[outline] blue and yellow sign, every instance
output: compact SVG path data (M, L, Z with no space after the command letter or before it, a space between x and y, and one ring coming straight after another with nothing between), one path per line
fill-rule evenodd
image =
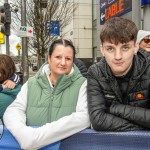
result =
M16 48L19 52L21 48L21 47L22 46L18 43L16 46Z

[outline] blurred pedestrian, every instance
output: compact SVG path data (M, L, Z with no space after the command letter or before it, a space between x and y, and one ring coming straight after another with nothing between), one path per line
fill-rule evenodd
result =
M137 39L138 44L139 42L139 47L145 50L150 53L150 31L139 30L138 32Z
M81 59L77 58L75 58L74 63L78 68L83 76L84 77L86 78L87 76L87 68L85 64Z

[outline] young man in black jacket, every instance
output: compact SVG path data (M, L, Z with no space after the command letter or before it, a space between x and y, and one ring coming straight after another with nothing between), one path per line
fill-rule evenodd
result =
M89 68L87 76L88 88L87 87L88 103L89 113L92 126L95 130L116 131L138 130L150 128L150 62L147 58L148 53L142 53L138 50L139 46L136 42L137 34L138 31L136 25L130 20L124 19L119 17L115 17L110 19L106 22L102 28L100 35L101 43L100 49L104 57L100 61Z

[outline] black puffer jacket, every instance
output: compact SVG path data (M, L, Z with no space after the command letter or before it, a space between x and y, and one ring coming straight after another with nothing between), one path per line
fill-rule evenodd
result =
M101 59L99 63L92 65L88 71L87 77L88 85L87 91L88 97L88 105L90 118L92 125L95 130L120 131L134 130L145 129L150 129L150 61L145 57L148 57L147 53L142 54L140 51L136 56L134 56L132 72L128 86L127 93L125 97L123 97L119 88L118 83L116 79L112 74L107 64L106 63L105 59Z
M87 76L87 68L84 62L81 60L77 58L75 58L74 63L79 69L82 75L86 78Z

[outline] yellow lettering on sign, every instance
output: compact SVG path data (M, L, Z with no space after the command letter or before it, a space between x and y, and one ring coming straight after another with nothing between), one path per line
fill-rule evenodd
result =
M107 8L105 10L105 20L108 20L109 18L114 16L118 14L123 11L124 11L124 6L123 8L124 4L123 0L119 0L119 1L113 4Z

